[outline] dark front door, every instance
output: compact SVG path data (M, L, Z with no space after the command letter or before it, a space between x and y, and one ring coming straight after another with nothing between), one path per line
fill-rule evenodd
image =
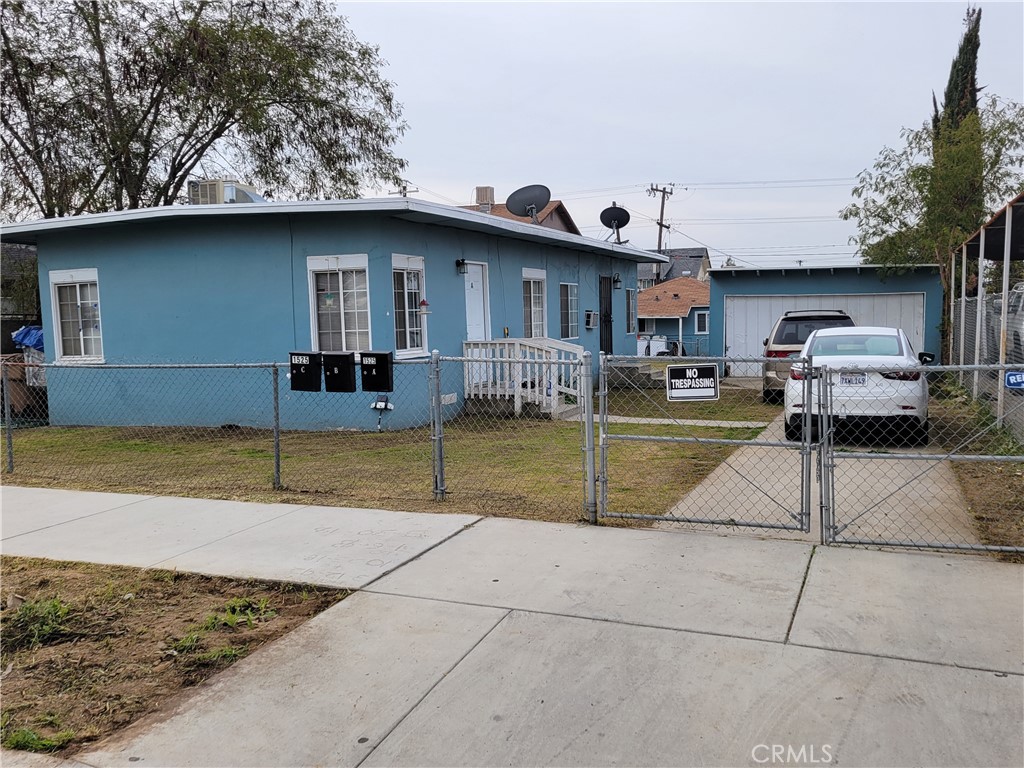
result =
M612 311L612 278L608 276L600 276L600 283L600 350L607 354L613 354Z

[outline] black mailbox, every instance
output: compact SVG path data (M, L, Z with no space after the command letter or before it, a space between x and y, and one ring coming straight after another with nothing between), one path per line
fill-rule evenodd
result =
M306 352L291 352L290 357L290 377L291 391L321 392L321 354Z
M361 372L361 382L362 390L368 392L393 392L393 352L361 352L360 368Z
M322 358L325 387L325 392L344 392L351 393L356 391L355 353L323 353Z

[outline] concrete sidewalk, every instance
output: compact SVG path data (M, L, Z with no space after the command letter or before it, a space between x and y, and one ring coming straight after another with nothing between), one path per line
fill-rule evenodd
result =
M361 591L122 733L75 757L87 766L535 765L1023 765L1024 756L1024 567L981 558L816 547L808 543L693 533L570 526L503 519L134 496L5 487L3 491L2 550L7 554L174 568L221 575L299 580ZM3 765L39 765L39 758L3 752Z

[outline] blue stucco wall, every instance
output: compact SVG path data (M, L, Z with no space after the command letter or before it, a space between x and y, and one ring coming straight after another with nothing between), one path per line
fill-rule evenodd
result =
M724 317L726 296L806 295L832 294L923 293L925 297L924 349L937 352L941 349L941 327L943 293L937 266L924 266L899 274L883 274L883 270L875 268L808 268L777 270L716 270L711 272L710 303L710 342L712 355L720 356L724 355Z
M619 273L625 288L635 288L635 262L437 225L420 224L379 214L344 212L132 222L70 233L41 233L38 245L42 311L48 362L55 360L49 271L95 267L98 273L104 362L108 364L286 363L289 351L312 349L307 256L367 254L373 350L394 349L392 253L425 258L425 297L429 302L428 347L449 356L461 356L466 326L464 277L456 271L455 259L487 262L492 338L523 336L522 268L545 269L548 336L559 337L559 282L579 283L579 338L571 341L599 355L599 329L584 329L584 310L598 310L599 276ZM211 371L180 384L165 371L105 371L102 387L96 375L67 364L49 383L50 421L55 424L269 425L273 414L262 383L269 373ZM284 428L376 428L377 415L369 409L370 394L292 393L282 379L281 416ZM392 428L422 424L427 418L426 378L396 370L395 410L384 417ZM633 354L635 337L626 333L626 290L612 291L614 352ZM449 376L443 391L462 399L461 377ZM188 388L187 397L176 392L181 385Z

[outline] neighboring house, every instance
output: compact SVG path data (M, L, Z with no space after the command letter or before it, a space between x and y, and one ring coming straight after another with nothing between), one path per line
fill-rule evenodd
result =
M10 335L25 325L39 325L39 296L35 249L30 246L4 242L0 247L0 256L2 263L0 270L0 334L0 354L11 354L16 352L16 346Z
M712 269L710 273L710 350L712 355L739 358L763 356L765 339L774 323L786 310L837 309L846 311L857 324L898 327L905 331L916 351L940 354L943 293L937 265L923 265L903 270L899 274L876 265L851 265L847 266L744 268L732 266ZM731 374L737 376L761 376L761 363L733 363Z
M708 252L706 248L692 248L664 249L655 252L667 257L669 260L667 264L643 264L638 266L638 289L643 290L663 282L681 277L690 277L705 282L709 280L708 272L712 268Z
M552 200L537 213L538 226L578 235L581 233L562 202L557 200ZM532 224L532 218L515 215L510 212L505 204L494 202L494 187L485 186L475 188L475 203L471 206L461 206L465 209L477 211L524 223Z
M291 351L392 352L399 362L425 361L434 349L446 356L579 358L584 351L632 354L635 349L636 265L660 258L648 252L488 214L406 198L335 201L176 206L76 216L6 226L4 240L36 246L47 359L61 368L49 381L51 424L121 423L268 426L270 409L254 410L242 376L217 372L188 394L186 408L157 392L167 386L165 373L109 370L101 388L91 367L104 364L285 363ZM375 427L376 415L369 411L359 424L324 423L309 405L358 395L292 392L282 380L281 421L285 428ZM425 379L396 376L389 425L393 428L423 423L427 411ZM446 384L446 402L459 409L466 398L469 379L459 386ZM132 412L139 392L151 392L151 407Z
M655 355L663 351L673 355L707 355L710 326L709 302L710 288L708 283L689 277L678 277L641 291L638 297L638 336L637 355Z

